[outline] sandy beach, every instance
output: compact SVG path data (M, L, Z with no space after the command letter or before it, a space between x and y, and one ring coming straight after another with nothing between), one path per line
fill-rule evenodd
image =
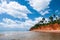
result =
M25 32L6 32L0 33L0 40L60 40L60 33L53 33L41 32L37 32L27 31Z

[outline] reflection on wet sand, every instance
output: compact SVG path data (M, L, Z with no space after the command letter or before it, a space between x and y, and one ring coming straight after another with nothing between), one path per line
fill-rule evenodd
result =
M58 33L48 33L36 32L3 32L5 33L0 33L0 40L60 40L60 34Z

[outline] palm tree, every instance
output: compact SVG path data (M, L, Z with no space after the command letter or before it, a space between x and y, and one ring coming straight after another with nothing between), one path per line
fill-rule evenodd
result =
M55 14L53 14L53 17L56 19L52 21L54 22L52 23L56 23L57 22L57 18Z
M43 23L42 19L39 23Z
M49 18L51 23L53 23L53 17L51 15Z
M58 19L59 17L58 22L60 25L60 13L58 13Z
M57 23L60 24L60 17L58 20L57 18Z
M42 20L38 23L43 23L45 19L46 18L42 18Z
M43 22L45 19L46 18L42 18Z
M43 16L42 21L44 22L45 18ZM43 23L43 24L44 24L45 23Z

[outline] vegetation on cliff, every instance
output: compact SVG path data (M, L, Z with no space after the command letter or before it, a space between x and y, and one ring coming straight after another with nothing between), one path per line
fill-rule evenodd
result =
M45 19L44 16L41 21L40 21L29 30L37 30L35 29L44 30L60 30L60 16L57 15L57 17L54 13L53 15L49 17L49 19L48 23L44 23ZM46 22L47 22L47 21L46 20Z

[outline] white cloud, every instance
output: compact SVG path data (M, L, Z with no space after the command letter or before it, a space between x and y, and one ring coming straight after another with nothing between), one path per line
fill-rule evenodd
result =
M42 10L47 9L45 8L49 8L49 5L51 0L28 0L30 5L36 10L39 12ZM42 15L45 14L47 13L42 13L44 14L41 13Z
M40 14L43 15L44 15L49 13L49 10L44 10L46 11L40 11Z
M40 18L36 18L33 22L33 20L29 19L24 22L18 21L14 20L16 21L6 18L3 18L3 22L0 22L0 26L2 27L15 28L25 28L29 29L30 28L40 21L42 18L43 17L38 17Z
M26 20L25 22L17 21L15 19L15 21L11 19L5 18L3 18L3 22L0 22L0 27L13 28L25 28L27 31L29 29L40 21L41 21L43 17L38 17L37 19L36 17L34 21L30 19ZM46 23L49 21L48 20L47 17L45 21L47 21L47 22L44 23Z
M31 12L26 8L26 7L22 5L17 2L13 1L15 2L10 1L9 4L8 4L6 0L5 1L1 1L2 3L0 5L0 13L5 13L5 12L12 16L19 18L24 18L28 19L27 14Z
M20 22L19 20L19 23L16 21L6 18L5 19L4 17L3 22L0 23L0 26L8 28L25 28L24 22Z
M18 21L6 18L3 18L3 22L0 22L0 27L4 27L13 28L24 28L28 29L35 25L37 23L41 20L42 20L42 17L35 18L34 22L33 20L28 18L27 16L28 12L29 14L30 12L26 7L22 5L17 2L13 1L15 2L10 1L8 5L7 0L3 0L5 1L2 0L2 2L0 5L0 15L1 13L5 13L5 12L10 15L17 18L23 18L28 20L25 20L25 22ZM40 11L45 9L46 8L47 8L49 3L48 0L43 1L45 0L34 0L36 1L32 0L28 0L30 1L30 5L35 9L40 12ZM48 13L48 11L45 11L43 15L46 13ZM44 5L44 1L46 3L47 1L47 4ZM43 13L42 11L41 13ZM46 6L45 7L45 5L46 5Z

